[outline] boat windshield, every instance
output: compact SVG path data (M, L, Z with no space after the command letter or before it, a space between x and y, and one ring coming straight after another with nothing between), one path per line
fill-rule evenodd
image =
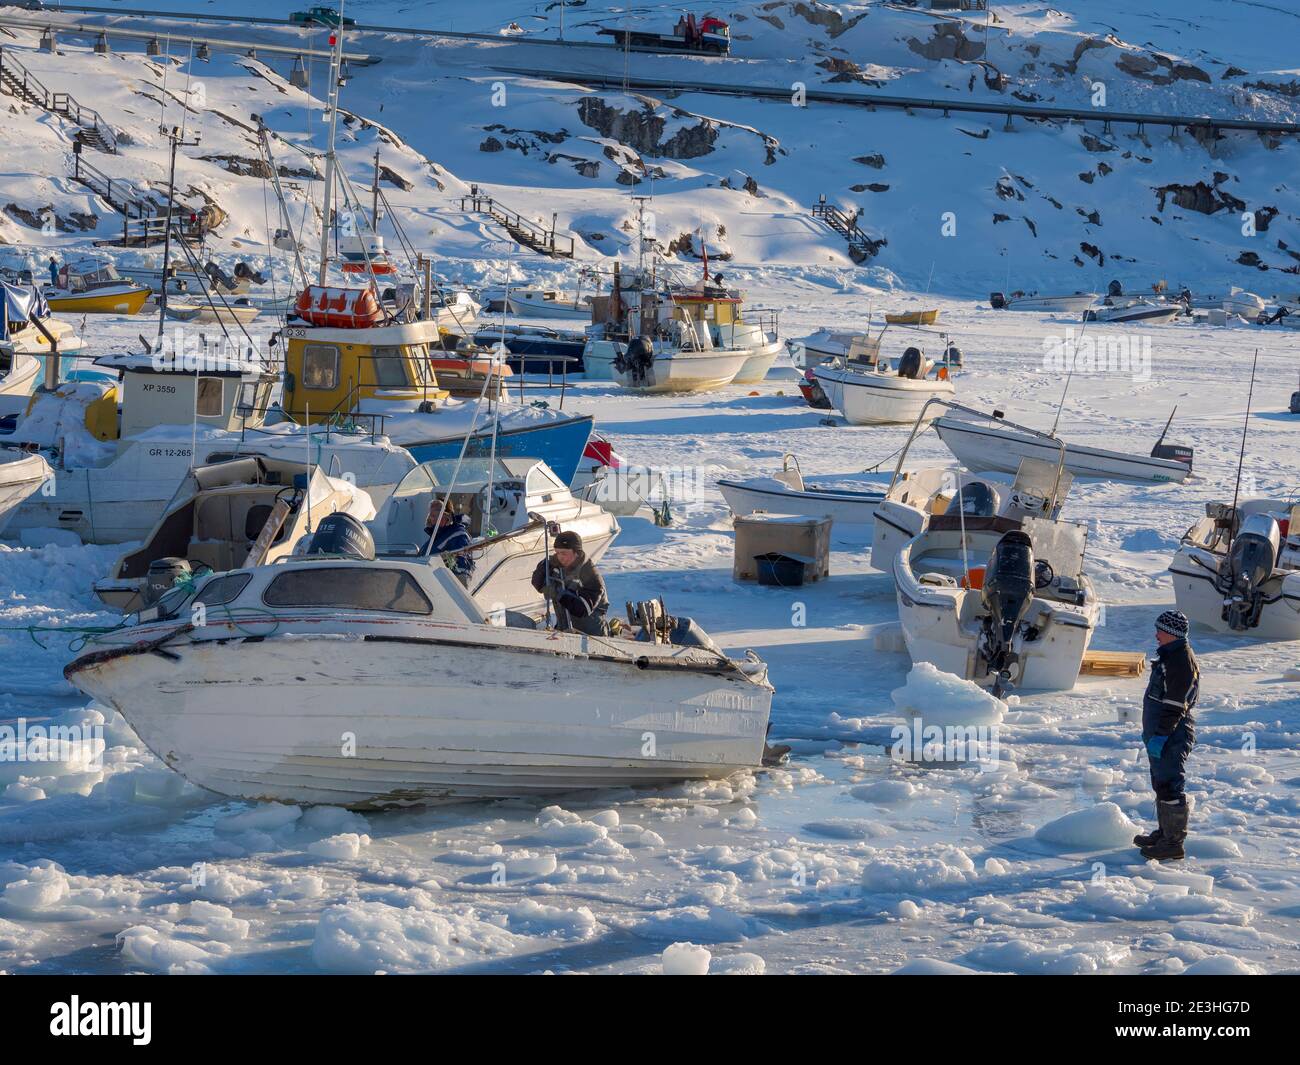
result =
M413 469L404 477L393 494L394 499L434 492L445 492L453 487L460 492L469 491L487 484L521 480L527 473L527 484L531 493L536 482L539 490L550 491L564 487L544 465L534 460L503 458L492 460L485 457L465 456L457 472L457 460L451 458L428 461ZM550 472L550 478L534 482L534 475L544 478ZM531 468L521 470L520 465Z

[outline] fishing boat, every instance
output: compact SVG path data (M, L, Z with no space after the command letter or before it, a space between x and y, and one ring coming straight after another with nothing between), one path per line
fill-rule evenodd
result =
M1237 504L1207 503L1205 516L1187 530L1169 567L1178 608L1194 623L1226 635L1239 635L1264 640L1300 640L1300 507L1295 500L1253 499Z
M260 307L242 300L224 302L220 298L213 302L195 302L184 300L168 299L165 306L166 317L175 320L200 324L248 324L257 318L261 312Z
M904 312L886 313L884 317L887 324L910 325L930 325L935 323L939 315L939 308Z
M349 478L381 504L416 462L411 455L369 425L327 423L305 428L288 422L268 423L266 417L277 376L259 363L214 352L207 355L131 354L100 357L93 365L102 372L94 379L57 383L37 394L11 434L0 436L4 447L41 451L55 472L50 493L36 493L24 501L12 518L11 529L68 529L87 543L116 543L146 539L192 467L208 466L235 457L312 461L332 476Z
M579 332L562 332L545 327L508 324L504 325L484 325L473 336L473 343L479 347L490 348L505 347L507 364L516 373L559 375L584 372L583 356L587 341L586 334Z
M513 371L497 352L472 348L453 351L440 351L431 348L429 362L440 388L454 397L471 398L486 396L502 400L506 379L513 376Z
M318 466L287 460L249 456L191 470L141 546L120 556L107 578L95 582L95 593L106 605L130 613L152 605L180 579L190 580L207 572L221 572L274 563L288 556L317 523L331 513L348 513L363 523L376 515L370 495L343 478L328 477Z
M446 459L420 464L405 477L371 525L377 552L384 558L417 558L426 553L429 537L425 530L445 510L462 516L471 544L460 553L473 562L465 585L488 612L514 611L539 620L545 613L545 602L530 582L536 564L547 556L550 537L558 530L577 532L587 557L595 563L605 554L620 530L615 518L599 506L576 497L545 463L532 459L513 458L477 459Z
M812 368L811 372L834 409L838 410L851 425L863 425L911 423L925 410L929 399L953 395L955 389L945 366L938 366L917 347L908 347L899 361L897 372L891 371L887 360L860 362L848 359L820 364Z
M437 557L414 560L380 559L356 535L339 536L341 514L322 524L305 555L181 585L119 629L93 637L63 672L73 686L121 712L146 746L195 785L233 798L367 808L404 806L458 799L490 799L721 778L762 765L772 693L764 663L751 653L741 661L724 656L695 626L676 624L662 641L660 626L643 629L645 639L598 637L491 623L488 614ZM355 723L355 745L340 742L350 723Z
M111 262L93 257L65 263L59 270L57 285L43 287L42 293L51 311L85 314L112 314L133 315L138 314L151 294L149 287L121 277Z
M904 479L901 466L925 419L918 418L884 500L876 508L873 564L890 572L895 582L901 628L910 658L1002 693L1007 689L1068 690L1074 686L1102 608L1084 568L1086 526L1059 520L1059 510L1069 487L1061 445L1055 463L1024 460L1012 485L1003 492L960 471L928 470Z
M20 286L0 281L0 396L28 396L40 381L44 367L43 360L57 351L61 359L69 362L82 350L84 343L71 324L51 316L39 290L32 286Z
M965 408L959 411L946 413L935 422L936 431L950 451L963 465L972 470L1015 473L1024 457L1051 462L1061 441L1053 434L1007 421L1000 410L987 413ZM1181 483L1191 474L1193 453L1190 447L1163 444L1163 433L1149 456L1137 455L1066 443L1066 468L1075 476L1127 482Z
M1098 293L1080 293L1049 295L1016 291L1008 295L997 292L990 294L990 305L996 310L1030 311L1061 314L1080 314L1092 306L1098 299Z
M758 513L790 514L831 518L835 529L851 526L871 527L876 507L885 496L882 492L830 485L813 484L805 481L796 456L785 453L782 462L782 469L770 476L743 480L719 479L718 486L733 515L738 517Z
M444 352L438 318L426 315L428 299L397 312L382 309L372 288L335 288L317 283L303 290L283 331L286 369L281 405L288 416L300 424L330 423L348 419L373 426L422 462L459 456L464 445L469 456L498 455L541 459L566 482L574 477L594 419L518 402L482 404L453 399L439 384L430 360Z
M520 317L550 319L591 320L591 298L552 289L511 287L508 291L503 288L489 289L480 293L480 298L488 312L510 313Z
M39 490L52 477L52 471L44 457L37 453L17 451L0 451L0 533L5 531L15 510L28 498Z
M749 351L717 350L699 342L703 334L667 333L668 339L652 340L645 337L635 337L613 363L613 379L627 390L643 393L700 392L716 390L732 383L750 358Z

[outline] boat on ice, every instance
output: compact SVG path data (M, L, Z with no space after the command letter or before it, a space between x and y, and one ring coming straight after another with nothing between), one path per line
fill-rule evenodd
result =
M409 451L418 462L458 457L468 434L468 456L500 455L542 459L565 482L572 480L592 429L593 417L505 400L484 405L453 399L439 384L429 359L443 356L439 321L409 301L396 310L382 308L372 287L342 288L312 285L303 290L284 329L286 372L281 405L288 416L300 424L352 422L369 425Z
M121 277L111 262L103 259L86 258L66 263L58 270L58 284L44 286L42 293L51 311L84 314L97 313L131 315L138 314L151 294L149 287Z
M473 344L485 348L505 347L506 363L514 373L560 375L584 372L583 356L587 340L585 333L573 331L563 332L544 327L509 324L503 327L499 323L495 325L484 325L473 335Z
M955 389L945 366L938 366L917 347L907 347L895 372L891 371L887 360L878 359L873 362L859 362L853 359L823 363L812 368L811 372L834 409L838 410L851 425L863 425L911 423L925 410L930 399L953 395Z
M482 291L479 296L488 313L503 312L522 317L591 321L591 298L552 289L538 288L519 288L511 287L508 291L501 287Z
M192 469L142 545L120 556L107 577L94 583L95 594L107 605L127 613L152 605L180 579L273 563L290 554L304 536L327 515L341 511L363 522L376 516L370 496L345 479L326 476L319 467L302 462L253 456Z
M275 376L260 363L217 354L191 355L108 355L94 361L112 377L64 383L37 394L11 434L0 436L0 446L41 451L55 472L51 492L31 495L12 517L12 529L60 528L74 531L85 543L118 543L146 538L192 468L248 456L320 464L330 476L348 477L381 504L416 462L409 453L372 429L353 424L304 427L288 422L266 423Z
M201 302L168 298L165 307L166 316L174 320L199 324L249 324L261 314L263 308L242 300L224 301L219 297L213 300Z
M797 369L808 370L828 359L847 359L873 364L879 359L881 335L871 336L869 332L845 331L823 327L807 337L786 341L793 361Z
M841 529L845 526L871 526L877 505L884 499L884 492L810 483L804 480L796 456L787 453L783 458L781 470L769 476L743 480L719 479L718 486L734 516L740 517L756 513L788 514L831 518L835 529Z
M748 351L716 350L701 342L702 334L688 334L683 332L663 340L654 340L638 335L613 362L613 379L624 388L642 393L697 392L713 391L731 384L751 357Z
M886 313L884 317L887 324L910 325L930 325L936 322L940 313L938 308L933 309L917 310L905 312Z
M93 637L63 672L73 686L121 712L143 742L171 767L198 786L238 799L377 808L462 799L489 799L722 778L761 766L773 690L758 656L731 660L694 626L678 625L663 633L658 625L640 631L646 638L600 637L496 624L439 559L383 560L355 542L342 550L323 524L304 556L205 578L176 588L122 627ZM194 607L205 604L199 624Z
M538 619L545 615L544 599L530 584L535 565L546 556L550 537L558 530L578 532L586 555L595 563L604 555L620 531L615 517L597 505L579 498L541 461L523 458L445 459L424 463L409 472L370 525L378 554L386 558L420 558L426 551L429 538L423 530L444 508L463 517L472 544L462 552L474 561L466 586L488 613L506 610Z
M1100 615L1100 603L1084 568L1086 526L1059 520L1059 511L1069 484L1062 447L1056 464L1024 460L1011 487L1000 489L963 471L930 469L904 479L901 466L923 421L918 419L885 498L876 508L872 564L893 574L902 632L912 662L923 662L1001 693L1006 689L1067 690L1073 687Z
M1187 313L1182 304L1155 300L1139 297L1114 299L1108 296L1103 305L1084 311L1084 320L1106 323L1128 323L1165 324Z
M52 477L52 471L42 454L19 451L0 451L0 533L5 532L16 509L28 498L39 490Z
M1016 473L1023 458L1053 461L1061 441L1052 433L1031 428L1006 420L1001 411L981 412L966 407L947 412L935 422L935 430L948 448L961 464L972 470ZM1181 483L1191 474L1193 453L1190 447L1163 444L1163 434L1148 456L1138 455L1066 443L1066 468L1075 476L1128 482Z
M1194 623L1224 634L1245 636L1265 640L1300 640L1300 508L1294 500L1252 499L1238 504L1207 503L1205 516L1187 530L1169 567L1178 608Z
M1044 294L1017 292L1006 295L997 291L990 295L990 304L994 310L1031 311L1062 314L1079 314L1091 307L1099 298L1097 293Z

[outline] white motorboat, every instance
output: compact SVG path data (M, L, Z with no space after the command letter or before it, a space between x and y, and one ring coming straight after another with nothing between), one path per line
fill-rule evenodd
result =
M506 610L540 618L545 612L544 600L530 582L536 564L546 556L550 535L559 530L578 532L589 560L599 561L620 531L616 518L597 504L576 497L543 461L523 458L468 458L435 460L416 467L404 478L371 525L378 553L384 557L407 558L423 556L429 536L423 531L444 506L465 518L472 545L464 552L474 563L466 584L481 606L490 613Z
M844 331L823 327L808 336L787 341L793 362L797 369L807 370L828 359L854 359L873 363L879 358L880 336L872 336L866 332Z
M1046 294L1015 292L1008 295L996 292L990 295L990 305L996 310L1030 311L1063 314L1079 314L1091 307L1099 298L1097 293Z
M123 355L101 357L94 365L116 373L120 379L70 382L38 395L11 435L1 438L7 446L40 449L54 469L53 492L30 495L14 515L11 528L69 528L87 543L118 543L146 538L192 467L212 465L230 458L250 456L320 464L330 476L349 477L380 505L417 461L370 425L301 427L290 422L265 423L274 377L262 365L218 356L180 356Z
M125 612L134 612L157 601L178 579L272 563L288 555L313 526L329 514L343 512L363 522L376 516L370 495L347 480L326 476L317 466L295 461L249 456L191 470L142 546L119 557L108 577L95 583L95 593L105 604Z
M889 570L895 582L902 633L912 662L928 662L943 671L994 689L1068 690L1073 687L1100 614L1100 603L1083 569L1087 527L1059 520L1058 513L1069 484L1061 446L1055 465L1026 459L1010 489L1002 490L953 470L928 470L910 479L902 479L902 464L923 422L919 420L900 458L887 498L876 508L873 565Z
M40 489L52 475L52 469L40 454L17 451L0 451L0 533L4 532L15 510L29 497Z
M904 353L896 373L891 371L886 360L878 360L873 364L860 364L851 360L816 365L811 371L832 406L852 425L865 425L911 423L926 409L929 399L951 396L956 391L944 368L938 368L917 348L909 346Z
M1266 309L1266 301L1257 294L1234 288L1220 300L1220 306L1226 313L1239 315L1248 321L1255 322Z
M1016 473L1023 458L1052 461L1057 452L1059 439L1055 435L1007 421L998 410L990 414L963 408L959 414L946 413L935 422L935 429L947 447L963 465L972 470ZM1143 456L1066 443L1066 468L1075 476L1128 482L1181 483L1191 474L1193 449L1160 442L1153 449L1153 455Z
M758 384L764 380L785 347L784 342L779 339L775 326L775 312L757 310L748 312L756 316L755 320L742 320L737 317L721 324L715 323L709 326L714 347L720 349L749 351L750 355L737 374L732 383L740 385Z
M637 337L628 343L624 351L616 357L612 365L613 378L621 386L632 391L645 393L700 392L716 390L732 383L751 356L749 350L716 349L703 345L696 346L681 338L659 340Z
M871 527L876 507L884 497L883 492L807 483L803 477L796 457L787 453L783 457L782 470L770 476L744 480L720 479L717 484L734 516L745 516L755 513L789 514L831 518L835 529L851 526Z
M659 642L657 625L639 640L495 625L440 560L377 560L356 549L339 555L326 527L324 522L306 556L207 578L178 588L120 628L94 637L63 672L74 687L120 711L147 747L192 783L223 795L250 800L388 807L461 799L490 799L726 777L762 764L772 693L764 663L751 653L745 660L730 660L693 626L675 625L671 643Z
M551 289L535 288L511 288L507 291L499 288L481 292L481 298L488 312L507 312L522 317L552 319L591 320L591 305L590 298Z
M1211 503L1206 505L1206 516L1187 530L1169 567L1178 608L1193 622L1223 634L1245 636L1265 640L1300 640L1300 507L1293 501L1254 499L1237 505Z
M1184 314L1185 310L1181 304L1155 301L1142 298L1123 299L1113 302L1108 298L1104 305L1084 312L1084 320L1111 323L1142 323L1151 325L1168 323Z
M219 298L211 302L173 299L169 297L165 308L167 317L175 320L200 324L246 324L257 318L261 312L261 308L245 301L231 300L223 301Z

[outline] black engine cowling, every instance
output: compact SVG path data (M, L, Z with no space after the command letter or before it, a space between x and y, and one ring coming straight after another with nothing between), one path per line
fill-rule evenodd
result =
M335 512L322 518L305 551L306 555L328 555L370 561L375 559L375 547L373 537L364 524L351 515L341 512Z
M910 379L917 379L923 376L925 357L921 349L914 346L909 346L905 350L898 363L898 376Z
M1245 518L1233 540L1216 578L1216 585L1225 598L1221 616L1233 631L1244 631L1257 626L1264 603L1263 583L1271 576L1278 556L1280 529L1275 519L1266 513L1254 513Z
M623 350L616 355L613 365L617 372L627 374L636 382L645 377L655 359L653 343L649 337L638 336L631 339Z
M986 615L982 627L982 652L991 673L997 674L1000 679L1007 679L1014 660L1012 642L1016 632L1031 607L1035 589L1035 564L1031 538L1022 531L1013 530L1006 533L994 548L985 572L982 601Z

